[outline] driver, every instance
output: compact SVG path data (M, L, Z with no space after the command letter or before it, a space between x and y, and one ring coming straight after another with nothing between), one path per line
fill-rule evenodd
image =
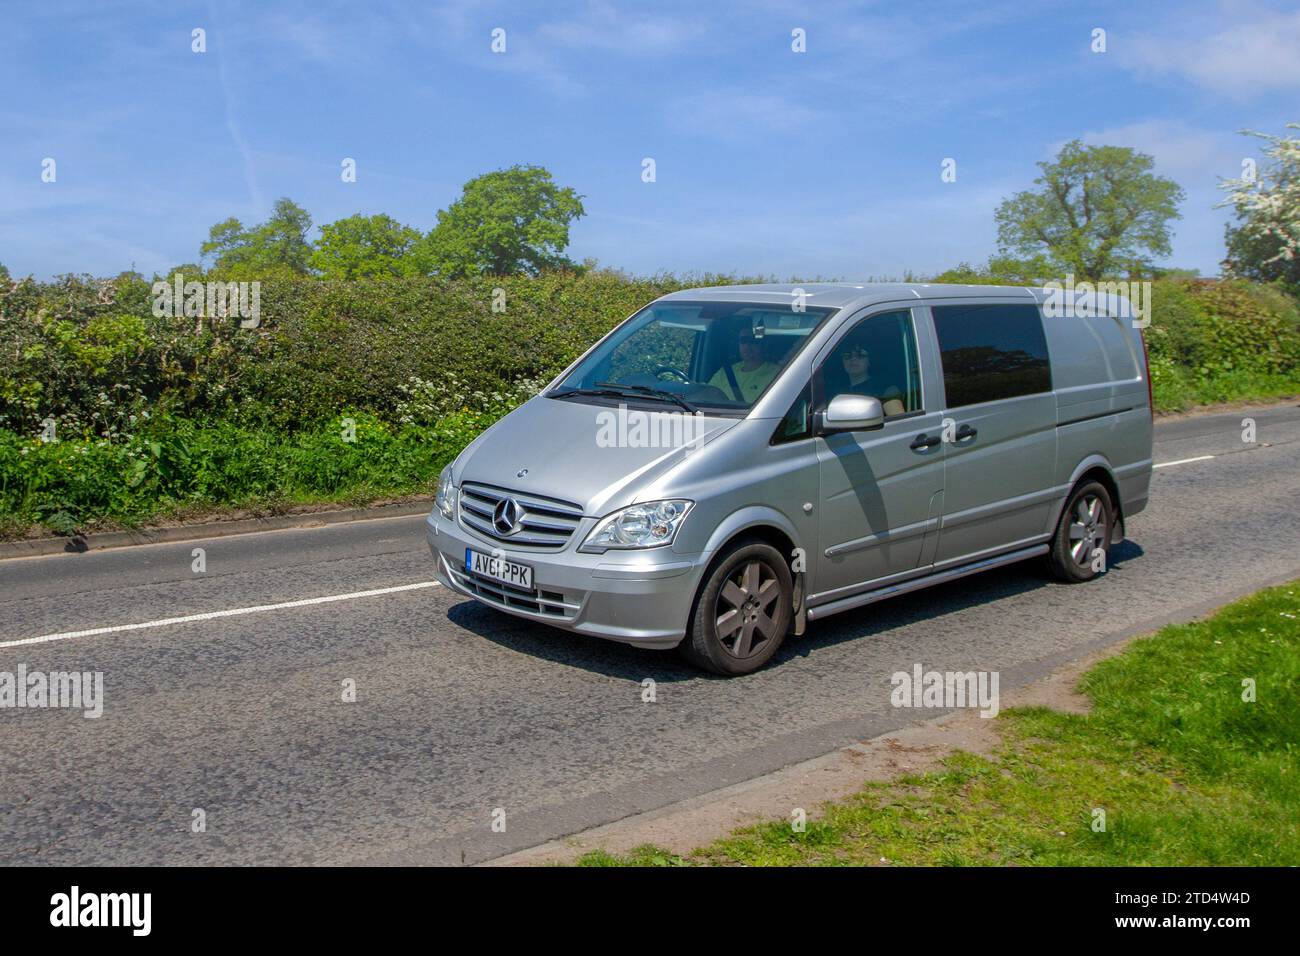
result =
M764 390L779 371L779 366L763 359L761 344L751 327L743 327L739 334L738 345L740 361L729 366L724 364L709 381L709 385L718 389L738 402L750 405Z

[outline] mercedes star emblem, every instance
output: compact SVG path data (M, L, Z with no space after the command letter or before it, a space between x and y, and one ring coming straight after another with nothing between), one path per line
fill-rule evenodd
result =
M517 502L512 498L503 498L495 507L493 517L493 525L498 532L503 535L512 534L518 530L521 510Z

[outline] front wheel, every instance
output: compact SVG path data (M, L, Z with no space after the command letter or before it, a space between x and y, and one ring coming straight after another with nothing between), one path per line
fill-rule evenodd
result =
M715 563L698 596L688 632L679 649L686 658L698 666L729 677L752 673L766 664L782 644L791 619L793 584L791 573L781 553L766 543L753 542L739 544Z
M1114 519L1114 508L1110 494L1103 484L1091 480L1076 488L1068 500L1059 520L1048 557L1048 566L1055 577L1071 583L1087 581L1097 577L1106 567Z

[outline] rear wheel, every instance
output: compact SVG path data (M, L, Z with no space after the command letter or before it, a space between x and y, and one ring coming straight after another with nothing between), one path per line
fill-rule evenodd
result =
M1106 568L1114 519L1114 507L1109 491L1099 481L1088 481L1073 491L1059 520L1048 557L1048 565L1055 577L1068 582L1084 582L1096 577Z
M698 666L728 676L752 673L766 664L782 644L791 619L793 583L790 571L780 551L762 542L740 543L715 563L697 599L689 630L679 649L686 658Z

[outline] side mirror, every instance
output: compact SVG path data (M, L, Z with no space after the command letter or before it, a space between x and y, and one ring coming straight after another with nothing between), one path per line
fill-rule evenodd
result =
M821 415L820 430L822 434L849 431L871 430L883 427L884 421L884 413L881 403L877 398L853 394L841 394L833 398L826 409Z

